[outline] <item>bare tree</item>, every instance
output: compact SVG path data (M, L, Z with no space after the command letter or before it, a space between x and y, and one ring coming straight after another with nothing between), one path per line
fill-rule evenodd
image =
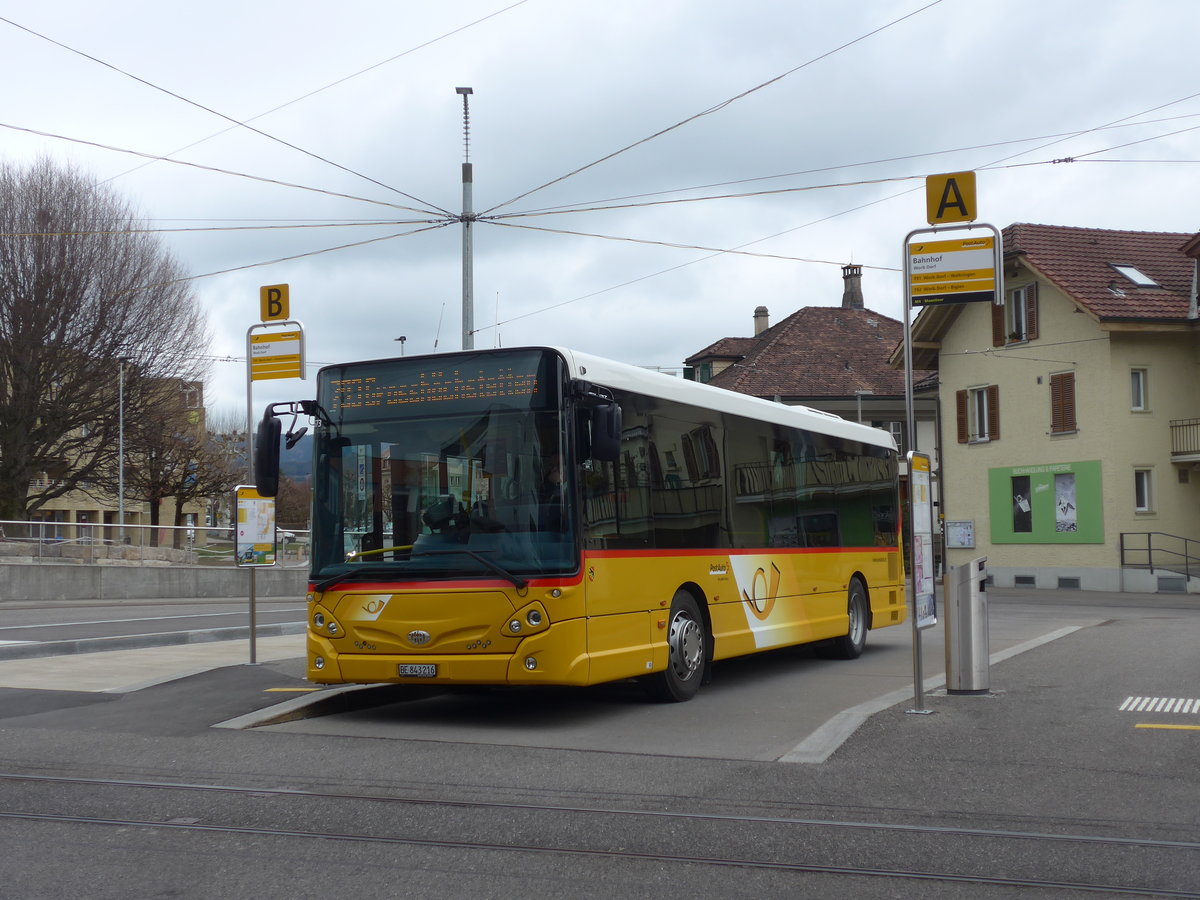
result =
M42 159L26 169L0 165L0 519L23 519L50 501L112 471L118 446L118 422L122 411L126 427L153 423L180 380L201 381L209 338L204 316L180 268L155 236L146 232L126 202L73 169ZM123 403L117 400L123 382Z

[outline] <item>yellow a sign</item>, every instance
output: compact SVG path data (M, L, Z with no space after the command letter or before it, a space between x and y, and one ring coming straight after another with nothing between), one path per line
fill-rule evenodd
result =
M953 223L974 221L978 216L975 172L970 171L957 173L927 176L926 183L927 222L932 225L941 225Z

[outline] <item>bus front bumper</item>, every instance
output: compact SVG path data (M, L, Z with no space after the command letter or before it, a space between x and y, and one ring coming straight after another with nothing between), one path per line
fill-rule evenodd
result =
M577 650L586 646L583 633L583 619L558 624L546 632L523 639L512 653L403 654L340 652L334 641L310 631L307 637L307 679L322 684L352 683L363 684L388 683L478 685L585 685L591 683L587 653ZM567 634L577 628L578 634Z

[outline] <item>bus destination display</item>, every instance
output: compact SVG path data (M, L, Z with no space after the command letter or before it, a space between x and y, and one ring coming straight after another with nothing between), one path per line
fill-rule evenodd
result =
M523 356L515 358L455 361L417 366L406 364L385 364L345 367L337 378L331 371L325 384L327 407L331 413L366 414L418 404L450 404L464 402L472 407L498 400L507 400L525 408L542 405L542 359L538 356Z

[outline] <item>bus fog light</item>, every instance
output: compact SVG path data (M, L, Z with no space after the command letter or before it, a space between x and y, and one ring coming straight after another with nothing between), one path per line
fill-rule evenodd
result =
M532 657L527 657L524 661L524 665L526 669L531 671L536 670L537 666L537 662L536 658Z
M534 609L529 611L526 618L528 623L531 627L537 627L541 625L543 620L542 613L538 610Z
M522 625L520 621L516 619L509 621L508 627L510 631L515 634L520 632L522 629Z
M314 658L313 665L315 669L319 670L323 669L325 665L325 660L319 656Z

